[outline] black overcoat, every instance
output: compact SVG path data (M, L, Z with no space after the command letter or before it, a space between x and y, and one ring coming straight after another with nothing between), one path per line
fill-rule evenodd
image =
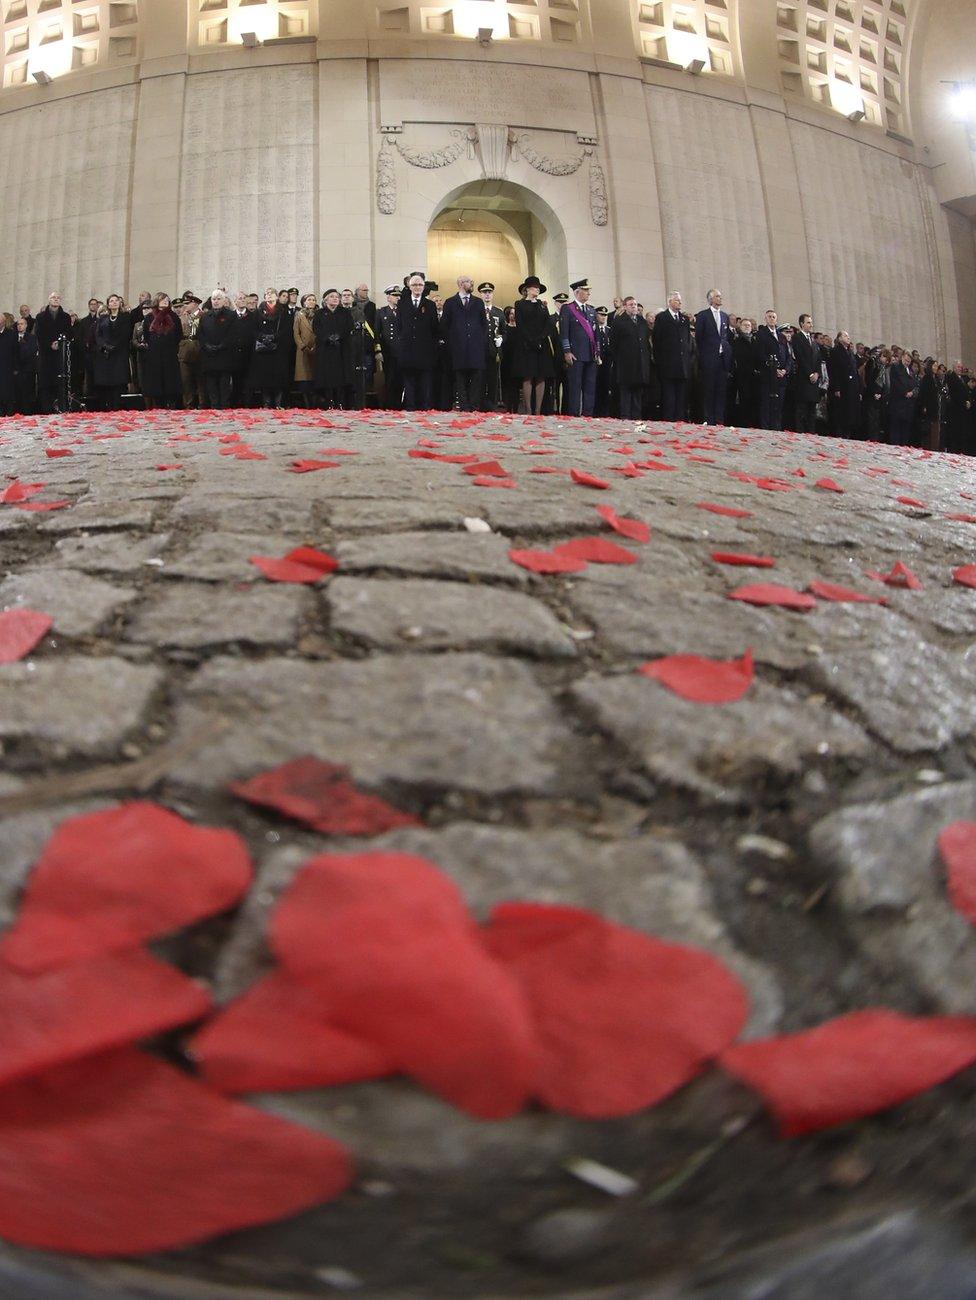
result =
M129 351L131 340L130 320L128 314L120 313L114 319L108 314L100 316L95 332L94 363L94 382L97 387L112 388L126 388L130 381Z
M621 387L645 386L650 383L652 358L650 329L644 317L639 314L632 317L625 312L615 316L610 327L611 345L617 385Z

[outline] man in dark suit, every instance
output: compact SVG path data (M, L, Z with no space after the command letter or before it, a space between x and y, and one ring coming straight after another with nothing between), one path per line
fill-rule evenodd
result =
M690 323L682 311L682 296L674 290L669 296L667 308L655 316L652 334L655 361L661 388L662 420L677 421L685 418L687 407L688 382L691 374L692 360L692 340Z
M946 383L948 398L945 423L945 451L963 454L969 450L971 397L964 371L965 367L961 361L956 361L953 370L947 374Z
M812 329L813 321L809 313L800 314L798 329L792 339L792 349L796 367L795 381L795 426L797 432L813 433L816 427L816 408L820 398L821 368L821 350L814 338Z
M596 394L597 368L600 363L599 341L596 330L596 313L588 303L591 291L586 278L570 284L574 297L561 307L559 315L561 348L566 368L563 383L563 414L593 416Z
M256 313L249 311L247 304L247 296L243 293L237 293L234 302L234 311L237 322L236 329L236 354L234 368L231 373L231 400L235 406L244 407L249 404L249 395L247 389L247 376L254 348L257 318Z
M619 402L620 419L640 419L644 394L650 382L652 366L650 328L639 310L639 305L632 294L623 300L623 310L614 316L610 327L611 343Z
M487 317L482 300L474 295L474 282L470 276L463 275L457 278L458 292L445 301L441 321L441 335L448 348L454 380L454 405L459 410L469 412L479 408L487 359L488 337Z
M403 384L397 357L397 347L399 323L397 313L397 307L400 291L394 284L385 291L386 305L378 309L376 316L376 331L381 350L384 380L384 405L386 409L399 409L402 404Z
M722 292L712 288L707 295L707 307L695 316L695 331L705 424L715 425L724 423L727 385L732 366L732 343L728 314L721 310Z
M775 310L770 309L765 312L763 324L756 333L756 355L760 386L760 427L770 430L782 430L783 406L788 381L795 365L789 345L780 335L777 329L778 316Z
M910 354L907 349L902 351L901 357L891 365L889 373L890 380L888 410L889 424L888 442L894 445L911 445L913 423L918 394L916 377L910 368Z
M486 348L486 361L482 394L481 409L487 411L497 410L501 404L501 390L500 371L501 351L506 332L504 312L494 305L493 298L495 290L495 285L487 281L477 285L485 314L487 335Z
M432 400L432 373L438 358L440 331L437 309L429 297L430 285L419 271L408 276L397 305L398 332L397 345L397 356L404 385L404 409L430 409Z
M41 413L50 413L61 408L65 381L65 350L61 339L70 337L72 330L71 318L61 306L60 293L53 293L49 296L47 307L39 313L35 321L34 332L38 347L38 403Z
M834 436L844 438L858 437L860 429L861 386L856 354L852 347L849 334L845 331L840 331L827 359L829 391L830 432Z

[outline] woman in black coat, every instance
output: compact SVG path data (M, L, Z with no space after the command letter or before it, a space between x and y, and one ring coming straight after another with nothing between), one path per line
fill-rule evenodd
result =
M123 392L130 382L129 351L131 336L131 323L129 315L122 311L122 298L117 294L110 294L107 300L107 312L99 320L95 330L94 367L94 378L98 399L99 408L104 411L113 411L119 409Z
M256 312L253 324L254 334L254 347L246 386L259 397L261 406L281 408L285 391L290 388L291 378L293 335L293 320L286 306L279 305L277 290L270 288L265 292L265 299Z
M142 358L143 389L147 408L161 407L175 409L182 405L182 384L178 356L179 344L183 336L182 325L177 315L172 311L170 297L165 294L158 294L154 301L152 314L144 324L143 338L147 346Z
M551 342L551 321L547 306L539 301L539 296L547 290L536 276L529 276L519 290L525 290L526 297L515 304L516 334L512 369L514 377L522 382L522 404L527 414L540 414L547 380L555 376Z
M36 407L38 368L38 343L35 335L31 332L27 318L21 317L16 324L15 399L15 409L18 414L34 414Z
M16 375L18 350L16 329L13 317L6 313L0 312L0 416L8 416L14 413L16 394Z
M350 352L353 324L352 312L340 305L340 294L336 289L329 289L324 296L324 304L313 317L313 330L316 338L315 363L315 386L320 396L319 405L324 408L341 407L344 388L352 382L352 370Z

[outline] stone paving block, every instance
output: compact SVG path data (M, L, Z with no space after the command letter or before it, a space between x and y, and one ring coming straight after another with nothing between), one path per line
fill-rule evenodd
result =
M862 729L820 703L759 683L741 700L731 704L706 706L681 699L662 686L634 674L586 678L572 689L572 697L592 715L598 727L616 739L650 775L670 785L693 790L720 803L756 801L767 787L779 788L800 776L820 759L860 759L869 755L872 745Z
M169 584L153 593L151 599L135 616L127 632L128 639L157 645L193 649L235 642L263 646L291 645L296 640L301 617L310 607L308 593L297 588L258 582L242 590L218 589L203 583L182 582Z
M945 871L937 846L938 831L955 820L976 820L976 782L956 782L914 791L891 799L847 806L816 823L809 834L811 851L834 876L839 904L849 914L862 943L882 969L906 969L920 991L946 1012L976 1014L976 932L954 909L946 896Z
M506 534L563 538L606 531L607 537L612 536L593 506L601 503L574 499L564 489L561 494L544 499L522 497L513 492L496 491L485 505L482 514L494 528ZM561 477L559 483L566 483Z
M811 659L805 671L810 681L858 710L867 727L898 752L908 754L942 748L954 738L968 734L976 721L976 668L962 656L950 654L922 639L916 628L889 609L876 606L841 606L835 608L830 621L830 642L823 647L823 654ZM962 605L969 604L964 591Z
M385 649L490 649L548 657L574 657L577 646L545 605L522 593L484 586L422 579L363 579L337 577L326 588L333 630Z
M54 620L53 633L74 637L92 634L122 606L134 599L137 593L131 588L118 587L79 571L47 568L20 571L0 584L0 608L23 606L49 614Z
M235 581L264 581L258 569L250 563L250 555L281 557L297 546L308 543L313 545L315 540L302 534L268 534L256 532L210 532L184 546L180 554L168 559L160 572L166 576L183 577L212 582Z
M148 561L160 558L170 540L169 532L146 537L123 533L106 533L97 535L65 538L56 544L56 563L90 572L104 572L133 575L153 570Z
M33 740L44 746L64 749L65 753L92 754L107 752L115 748L130 731L141 723L155 692L163 684L163 673L159 668L132 664L116 657L90 658L68 655L0 666L0 739Z
M211 787L307 752L350 766L357 778L370 784L388 781L468 790L495 795L516 791L551 793L566 789L573 761L571 736L549 696L522 662L473 653L378 656L360 662L310 663L278 658L248 663L229 657L213 659L192 678L178 713L181 736L210 718L229 718L230 727L177 765L173 773L179 780Z
M101 500L82 500L66 509L50 513L39 520L37 526L40 531L58 534L85 530L90 531L122 529L147 529L153 526L154 508L148 505L135 504L127 500L120 501L107 495Z
M223 495L204 490L187 494L178 501L169 517L171 524L180 521L209 523L216 531L223 532L266 530L270 533L302 536L312 528L313 503L309 501L295 501L287 499L255 499L251 496L238 496Z
M386 533L400 529L405 531L440 528L461 529L467 509L439 494L430 498L412 499L395 499L351 498L327 503L325 507L332 528L340 535L372 531Z
M495 579L523 586L529 578L527 573L508 558L509 542L498 535L443 532L413 532L365 537L339 542L334 551L343 573L367 572L380 569L409 576L463 579L474 578Z

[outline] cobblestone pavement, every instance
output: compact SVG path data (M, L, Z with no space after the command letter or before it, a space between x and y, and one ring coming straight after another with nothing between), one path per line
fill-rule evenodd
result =
M976 817L976 592L953 582L951 570L976 559L976 496L972 461L802 436L596 421L249 412L7 421L0 428L2 474L46 487L29 500L72 503L48 512L0 505L0 607L24 604L53 616L54 628L28 660L0 668L0 922L10 920L33 857L60 819L144 791L194 821L240 829L255 856L259 881L239 914L162 947L168 957L230 998L263 969L265 918L299 864L327 842L231 798L226 783L306 752L349 765L357 779L423 820L378 842L423 852L456 878L478 915L505 897L583 904L641 930L711 949L744 978L753 998L751 1034L803 1027L845 1010L880 1004L907 1012L976 1012L976 937L948 904L933 841L947 820ZM346 1141L359 1159L360 1183L343 1200L295 1220L147 1262L77 1266L11 1250L0 1263L2 1295L319 1296L350 1288L372 1297L930 1296L975 1293L972 1078L966 1075L886 1115L818 1138L779 1142L750 1094L713 1072L666 1103L630 1121L589 1124L537 1113L498 1123L475 1122L403 1082L265 1097L258 1104ZM507 551L608 532L597 504L651 525L634 565L539 577L512 563ZM677 652L739 657L752 647L757 683L737 704L693 705L633 671L648 658ZM888 606L820 602L807 614L727 600L735 586L764 579L802 590L815 578L886 596ZM306 542L337 556L339 573L314 587L268 583L249 562ZM568 1177L570 1157L588 1155L636 1178L640 1191L618 1201ZM497 459L516 486L416 453ZM772 571L725 567L709 558L713 549L775 556ZM921 591L880 585L864 571L887 572L901 560L921 579ZM334 468L293 473L300 458L334 461ZM605 490L574 481L572 469L603 479Z

